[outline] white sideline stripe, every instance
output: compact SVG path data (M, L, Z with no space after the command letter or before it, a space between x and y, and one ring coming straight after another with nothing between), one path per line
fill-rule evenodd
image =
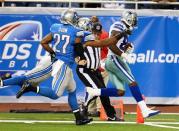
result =
M166 124L179 125L179 122L146 122L143 124Z
M145 123L145 125L156 127L168 128L175 129L179 129L179 127L167 126L165 125L153 124L153 122L151 123L147 122L149 123Z
M46 120L48 121L40 120L0 120L0 122L4 123L8 122L6 123L74 123L74 121L50 121ZM94 121L90 123L101 124L136 124L136 122L120 122L106 121Z
M0 122L4 122L5 124L5 122L9 123L7 122L14 123L74 123L74 121L65 121L57 120L59 121L47 120L0 120ZM90 123L101 124L138 124L135 122L124 122L110 121L94 121ZM179 125L179 122L145 122L144 124L148 125L155 124L166 124Z
M0 122L5 123L25 123L29 124L38 123L63 123L74 124L74 121L50 121L34 120L0 120ZM166 128L175 129L179 129L179 127L168 126L164 125L159 125L162 124L169 124L178 125L179 123L179 122L145 122L144 125L156 127ZM94 121L88 124L138 124L135 122L121 122L105 121Z
M159 113L162 115L179 115L179 113ZM138 113L134 112L126 112L126 114L132 114L136 115Z

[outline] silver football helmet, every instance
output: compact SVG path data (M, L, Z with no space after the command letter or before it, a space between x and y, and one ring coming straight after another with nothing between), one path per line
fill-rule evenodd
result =
M83 30L87 31L91 31L92 25L92 23L90 19L86 17L82 17L78 19L78 27L82 29Z
M129 27L133 27L132 28L137 26L137 14L134 12L128 11L126 11L122 13L122 15L121 20L125 22Z
M76 11L72 9L68 9L64 11L63 11L61 15L61 19L60 19L62 23L66 24L70 24L76 26L77 22L79 18L79 17Z

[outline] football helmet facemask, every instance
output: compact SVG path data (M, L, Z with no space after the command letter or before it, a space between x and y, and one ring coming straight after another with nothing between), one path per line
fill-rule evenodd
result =
M137 26L137 14L134 12L128 11L126 11L122 13L122 15L121 20L125 22L130 28L133 28Z
M85 31L91 31L92 25L92 23L90 19L86 17L82 17L78 19L78 27Z

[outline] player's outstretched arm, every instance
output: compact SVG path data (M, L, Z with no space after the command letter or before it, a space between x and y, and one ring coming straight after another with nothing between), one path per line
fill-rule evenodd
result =
M81 42L81 37L77 37L75 40L74 51L75 49L75 54L76 56L74 57L78 56L82 58L83 56L84 58L84 50L83 46Z
M86 42L83 46L86 47L87 46L100 47L104 47L117 44L118 40L122 38L125 34L126 36L126 32L125 31L123 32L119 32L111 37L109 38L108 38L101 40L90 41Z

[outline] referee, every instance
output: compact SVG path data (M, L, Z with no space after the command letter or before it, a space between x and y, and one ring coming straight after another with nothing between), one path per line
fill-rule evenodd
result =
M95 47L88 46L84 48L84 55L86 60L86 64L84 65L77 65L77 66L76 70L79 77L86 87L91 88L106 88L105 84L100 71L99 68L100 66L101 50L102 49ZM116 117L116 113L113 106L110 103L109 97L100 96L100 99L103 106L106 112L109 121L122 121L121 119ZM99 40L99 37L102 31L102 25L99 23L94 23L92 27L92 34L90 34L85 38L85 42L90 41Z

